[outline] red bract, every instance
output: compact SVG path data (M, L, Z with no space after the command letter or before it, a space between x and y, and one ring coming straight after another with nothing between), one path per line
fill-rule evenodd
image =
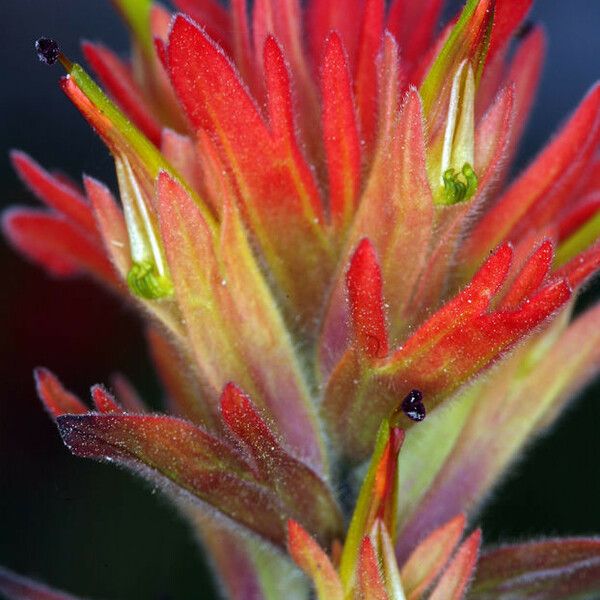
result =
M593 88L556 138L513 183L505 183L535 92L545 48L542 29L514 38L532 2L513 0L473 0L436 34L442 1L374 0L255 0L249 12L244 1L178 0L175 15L147 0L114 0L131 27L135 52L127 63L102 46L84 43L85 55L113 100L109 99L80 66L59 55L67 73L60 86L107 145L115 160L120 202L103 184L86 176L83 190L62 176L48 173L19 151L12 154L16 170L49 210L11 209L3 218L7 237L25 255L59 277L88 272L145 313L150 350L167 394L166 414L150 414L123 376L115 381L116 396L100 385L92 387L92 411L45 369L36 370L37 390L68 448L77 455L121 464L155 483L175 502L202 540L226 595L232 599L307 598L311 582L291 577L293 562L310 578L320 600L458 600L462 598L569 598L600 593L597 539L552 541L481 551L481 532L469 523L489 491L530 438L551 424L566 403L600 368L600 308L593 308L569 323L576 292L600 268L599 87ZM65 598L6 571L0 571L0 590L12 598Z

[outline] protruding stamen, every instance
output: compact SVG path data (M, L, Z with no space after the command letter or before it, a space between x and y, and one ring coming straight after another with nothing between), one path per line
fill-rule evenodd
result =
M40 61L48 65L52 65L59 61L65 69L65 70L69 72L74 64L61 52L58 42L50 38L42 37L35 41L35 48Z
M35 47L39 60L49 65L55 64L61 53L59 45L56 41L50 38L42 37L35 41Z
M423 399L423 395L421 391L413 388L407 395L401 403L401 410L410 420L417 422L424 420L426 416L426 410L422 401Z

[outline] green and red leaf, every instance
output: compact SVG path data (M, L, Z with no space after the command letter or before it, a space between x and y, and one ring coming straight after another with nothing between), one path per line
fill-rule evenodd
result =
M238 198L244 217L259 240L262 252L293 307L305 315L314 310L313 301L319 285L330 267L329 246L323 227L323 208L312 174L299 152L292 132L284 137L273 135L254 102L243 85L234 67L220 48L187 18L178 15L173 23L169 39L168 56L171 79L186 112L194 127L211 135L217 142L221 156L236 186ZM280 63L278 69L271 72L272 110L285 121L289 131L289 100L287 96L284 65ZM269 53L275 60L273 43ZM296 251L301 243L304 252ZM287 235L280 236L283 229Z
M468 596L469 600L506 600L514 598L525 600L543 598L547 600L562 600L568 598L592 598L600 594L600 541L596 538L568 538L544 540L504 546L484 552L479 561L475 580Z

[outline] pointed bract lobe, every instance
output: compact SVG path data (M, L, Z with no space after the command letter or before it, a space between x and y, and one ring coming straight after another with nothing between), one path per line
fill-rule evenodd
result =
M319 545L296 521L290 520L288 524L288 534L287 549L291 557L301 570L313 580L319 600L343 600L344 596L342 586L338 575L328 556Z
M64 388L55 375L45 368L37 368L34 372L35 379L38 396L42 401L44 406L54 420L64 414L82 414L87 413L89 409L73 394Z
M351 77L343 46L337 32L332 32L325 44L320 76L321 88L323 137L327 162L329 186L329 209L331 221L336 229L343 231L349 223L357 207L361 176L361 147Z
M13 208L3 214L2 225L6 237L26 256L36 263L40 264L53 275L64 277L84 273L88 273L109 286L118 289L120 284L113 267L96 241L92 240L78 227L61 216L34 210Z
M498 52L504 50L506 46L531 8L533 0L496 0L495 4L494 19L487 59L489 63Z
M309 0L306 15L309 43L315 64L320 64L325 41L330 32L334 31L338 33L344 46L347 50L352 73L356 59L361 19L356 17L363 14L364 0Z
M445 567L461 538L467 521L463 515L459 515L437 529L421 542L413 551L401 570L401 577L407 600L418 600L425 591L429 588Z
M377 57L381 48L386 6L385 0L365 0L365 5L360 34L357 60L354 78L354 82L358 112L361 125L360 130L367 151L370 155L374 141L377 121L377 102L378 88Z
M231 31L231 21L230 16L227 11L218 0L176 0L175 4L182 12L188 14L200 25L205 29L207 33L225 52L230 53L230 48L229 43Z
M535 251L530 257L522 268L520 272L516 277L502 300L501 307L504 309L515 308L523 301L532 294L539 288L551 269L554 256L554 250L551 241L545 240Z
M43 168L23 152L15 150L11 152L10 157L13 166L22 180L35 195L49 207L62 214L88 234L93 239L97 237L96 223L91 208L82 195Z
M342 519L340 511L331 493L315 472L295 458L278 442L273 433L257 412L251 401L239 388L230 383L225 388L221 396L221 413L224 422L237 439L246 449L254 461L260 477L264 478L275 491L279 499L286 504L292 517L303 522L305 526L322 541L326 542L342 532Z
M361 544L357 569L356 596L357 600L390 600L386 590L376 553L371 539L367 536L363 540Z
M123 414L124 412L115 399L103 386L99 385L93 386L91 391L94 404L98 412L105 414Z
M383 303L382 290L383 285L381 271L374 248L368 239L363 239L353 255L347 275L347 284L351 318L353 325L354 335L359 349L369 358L384 358L388 352L387 329Z
M459 548L446 569L429 597L429 600L462 600L475 571L477 561L481 542L481 530L476 530Z
M425 2L415 2L411 0L392 0L388 15L387 28L395 37L401 50L403 59L412 67L418 62L427 51L433 38L443 4L443 0L432 0Z

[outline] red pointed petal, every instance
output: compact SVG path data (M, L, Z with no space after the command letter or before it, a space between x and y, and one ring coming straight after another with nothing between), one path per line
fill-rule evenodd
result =
M98 412L106 414L123 414L124 412L115 399L103 386L99 385L93 386L91 391L94 404Z
M439 396L445 397L463 383L487 366L548 318L571 298L571 290L568 284L561 280L549 285L513 311L501 311L476 317L468 323L454 330L438 342L426 353L419 358L410 360L411 364L406 371L400 370L402 374L398 379L404 383L404 390L407 386L416 387L423 391L429 401L428 407L436 402Z
M362 139L370 150L374 139L377 121L377 93L378 83L376 58L381 48L384 25L385 11L385 0L366 0L359 41L359 46L354 80L358 113L360 119Z
M12 151L10 156L13 166L22 180L37 197L47 205L71 220L92 237L97 236L96 222L90 207L83 197L70 186L43 169L25 153L18 151Z
M391 137L395 119L399 109L401 96L400 91L403 86L405 73L401 65L398 44L392 35L387 30L384 34L382 51L378 61L378 92L379 96L377 110L379 118L378 135L377 133L378 147L375 152L379 154Z
M256 63L251 42L248 15L248 9L246 0L231 0L231 12L233 43L233 51L238 68L243 78L247 83L254 94L258 94L260 88L256 74L258 70L255 66Z
M308 534L300 524L290 519L288 523L288 540L287 544L288 552L293 560L304 573L313 579L320 598L331 600L343 600L343 589L337 573L329 558L314 539Z
M233 384L227 384L221 396L221 414L226 425L236 437L249 451L263 477L277 492L278 496L292 512L292 517L298 520L322 541L330 540L341 533L341 515L333 497L318 476L305 465L290 455L279 443L269 428L258 414L250 399Z
M320 150L319 132L314 126L314 116L319 108L318 99L311 70L307 62L302 25L302 11L301 0L255 0L254 5L254 43L257 56L257 64L261 65L263 49L266 39L270 36L274 37L280 45L288 63L294 91L294 97L298 112L298 122L301 142L306 144L308 154L313 155Z
M37 392L46 409L54 419L65 414L83 414L90 411L76 396L65 389L55 375L45 368L37 368L34 372Z
M356 59L361 21L357 16L363 14L364 0L310 0L307 7L306 18L310 48L312 53L314 62L320 65L324 46L324 42L331 31L337 32L348 54L351 71Z
M220 399L221 414L224 421L236 437L246 445L257 462L259 469L263 469L266 476L269 470L265 464L268 460L268 454L280 450L279 445L270 429L257 413L249 398L232 382L225 386Z
M370 538L366 536L362 542L359 554L359 558L357 568L357 593L359 600L389 600L389 599L380 569L376 553Z
M386 322L383 304L382 286L383 286L381 271L374 248L368 239L363 239L352 257L346 280L349 298L350 310L354 333L358 346L365 355L370 358L384 358L388 352L388 343Z
M572 186L589 166L588 162L596 149L600 138L600 85L597 85L585 98L573 116L557 137L546 148L533 163L511 186L498 202L483 218L470 235L465 244L464 254L473 265L479 262L490 246L505 238L517 239L523 232L524 228L540 227L549 222L553 215L571 195Z
M554 254L553 246L551 241L545 240L531 256L525 264L515 279L502 301L501 308L506 309L516 308L519 304L538 289L550 271Z
M460 547L436 586L429 597L429 600L460 600L463 598L474 572L476 566L479 550L481 543L481 530L476 530Z
M456 329L477 315L482 314L489 306L491 300L505 281L511 265L513 252L510 244L503 244L483 265L466 288L437 312L410 337L401 352L430 344L448 332Z
M323 218L320 195L312 173L303 155L297 140L292 98L290 77L283 53L280 47L273 37L269 35L264 44L264 59L265 77L272 142L275 146L277 153L284 157L288 157L290 170L301 182L300 189L301 193L306 195L303 201L308 202L319 219Z
M361 177L361 152L351 78L343 46L339 36L334 32L328 37L325 47L321 69L322 125L329 180L329 190L330 212L333 223L339 229L345 228L352 216L357 206Z
M580 199L574 205L559 221L557 234L559 243L565 241L569 236L573 234L589 220L600 211L600 190L596 190Z
M18 250L33 261L41 265L53 275L68 276L84 272L90 273L109 285L118 286L114 269L101 250L76 226L60 217L38 211L14 208L4 213L2 223L5 234Z
M128 467L162 486L169 485L175 493L188 493L190 499L195 498L207 503L220 512L278 545L285 545L285 511L275 496L268 490L255 482L252 467L231 447L189 423L175 418L156 415L101 415L59 415L57 422L63 441L75 455L85 457L116 462Z
M221 48L229 55L231 51L229 43L231 27L230 16L225 8L221 6L218 0L175 0L175 5L184 13L188 14L200 25L204 28L211 39L218 43Z
M553 539L506 546L486 551L480 558L474 583L469 595L474 600L507 600L512 597L524 600L539 598L546 600L561 600L566 598L595 597L600 593L600 540L596 538L568 538L564 539Z
M493 28L488 53L488 61L494 58L497 52L501 51L508 43L520 24L528 13L532 5L532 0L498 0L495 4L495 10Z
M479 178L477 193L472 202L480 211L482 202L486 200L490 190L494 183L499 183L498 178L504 167L506 160L506 153L514 136L513 127L515 111L515 94L514 87L510 86L502 89L498 94L489 109L477 125L475 133L475 163L474 167Z
M151 109L133 78L129 69L112 51L101 45L84 42L82 46L85 58L97 75L105 88L115 101L137 126L155 145L159 147L161 136L161 124L152 113Z
M401 50L403 60L412 65L419 60L430 46L440 15L444 0L433 0L425 2L415 2L411 0L393 0L390 7L387 24L387 28L395 37Z
M41 583L21 576L0 566L0 593L8 600L78 600L75 596L52 589Z
M515 93L514 112L512 126L510 150L507 157L508 161L513 156L521 138L534 101L540 80L546 49L546 39L544 31L541 27L534 27L517 48L508 73L505 78L506 85L514 84Z
M559 277L565 278L575 290L581 286L600 269L600 243L596 243L595 245L579 255L575 257L560 269L556 274Z
M402 568L401 573L401 579L407 600L418 600L439 575L452 555L463 534L466 523L465 515L459 515L437 529L432 533L415 548Z

